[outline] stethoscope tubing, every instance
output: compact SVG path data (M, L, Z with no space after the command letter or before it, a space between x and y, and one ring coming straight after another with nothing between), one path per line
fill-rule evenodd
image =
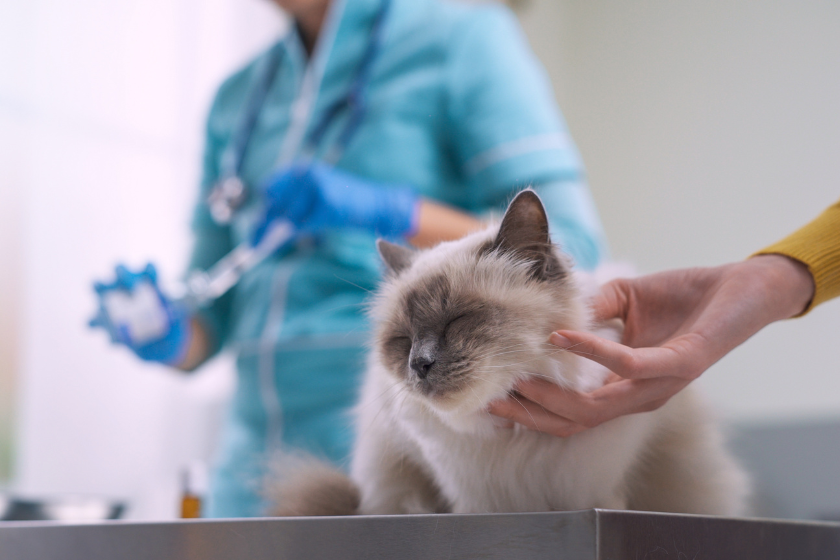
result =
M303 159L310 159L322 143L327 132L331 126L346 109L350 114L334 145L329 149L324 159L327 163L334 164L339 160L363 122L368 108L365 94L370 81L372 67L381 50L385 23L393 0L383 0L373 24L369 40L353 81L346 94L327 109L304 142ZM209 198L217 200L216 204L229 204L227 211L210 213L215 217L224 215L227 222L246 198L244 191L237 197L226 196L222 188L225 182L237 181L242 185L240 190L247 191L247 184L242 178L244 160L258 122L259 116L266 102L282 61L282 44L277 44L269 51L255 85L253 86L240 122L230 142L224 151L221 160L220 179Z

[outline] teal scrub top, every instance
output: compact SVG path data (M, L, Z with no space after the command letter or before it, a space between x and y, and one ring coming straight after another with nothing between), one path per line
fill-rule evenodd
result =
M508 9L498 4L471 4L432 0L393 0L381 36L382 43L364 90L368 107L361 124L334 165L377 183L409 185L423 196L478 215L502 211L515 191L533 186L545 201L554 237L582 268L593 268L606 253L602 229L586 184L581 159L553 100L548 81ZM237 287L199 314L217 350L226 345L236 353L240 376L231 421L235 428L227 453L230 466L249 440L281 440L305 447L331 429L319 422L327 410L349 408L354 398L358 376L347 374L337 386L335 377L318 373L322 357L333 371L343 359L348 370L361 371L363 356L349 364L341 352L363 348L369 335L363 307L382 273L373 235L357 231L333 229L314 239L298 239L244 275ZM189 267L206 269L248 237L262 213L261 186L272 171L293 162L328 157L350 114L337 115L319 146L307 146L305 140L325 112L350 89L382 0L333 0L315 50L309 58L294 27L271 49L280 49L280 63L245 154L241 175L251 194L229 226L214 223L204 200L219 177L222 154L242 119L248 97L269 57L265 52L222 84L209 113L201 192L192 223L196 242ZM271 446L251 444L254 457ZM336 461L340 452L326 450L325 455Z
M489 210L501 211L516 190L533 185L545 201L555 238L583 268L592 269L606 252L603 233L586 184L580 157L556 108L546 76L527 45L511 12L495 4L465 4L435 0L394 0L385 24L381 51L374 62L366 93L370 109L336 166L375 182L412 185L421 195L479 215ZM282 49L280 65L245 155L242 175L252 194L229 227L214 224L204 200L218 178L221 155L243 115L244 105L267 54L262 55L222 84L209 113L201 196L194 215L195 244L190 267L206 269L248 237L261 211L260 187L272 171L299 158L324 156L350 115L340 115L313 154L305 153L301 140L319 120L323 112L348 91L381 0L334 0L321 38L309 62L294 27L274 48ZM315 243L306 239L282 251L247 274L236 288L202 314L218 347L229 341L241 350L262 339L270 304L283 291L282 321L275 327L274 340L283 346L301 338L358 330L365 320L353 304L362 303L379 278L380 267L372 235L351 231L330 231Z

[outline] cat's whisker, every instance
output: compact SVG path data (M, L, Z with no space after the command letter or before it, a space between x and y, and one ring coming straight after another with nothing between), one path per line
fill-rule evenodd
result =
M390 402L395 400L400 396L402 392L408 389L408 387L404 385L399 384L390 386L389 390L397 387L398 391L394 394L389 396L389 397L382 405L370 421L368 427L357 434L357 438L365 434L374 427L378 418L386 409L386 405ZM404 403L405 399L402 399L400 406L400 410ZM365 407L361 407L357 410L361 411ZM374 404L372 402L367 404ZM387 390L382 393L388 392ZM381 397L381 394L377 399Z
M550 343L546 343L560 350L569 350L576 347L582 345L580 344L584 344L583 340L582 342L576 343L566 347L557 347L557 346Z
M532 349L527 345L523 344L523 348L518 348L514 350L503 351L489 354L482 356L484 358L494 358L503 355L520 352L530 350Z
M526 412L531 419L536 429L539 430L539 426L535 419L532 415L528 409L515 395L516 394L511 393L510 395Z
M502 350L507 349L519 347L525 347L530 345L524 342L510 342L505 344L501 344L493 347L494 349L498 349Z
M367 288L365 288L348 280L344 278L342 278L336 274L332 274L335 278L360 289L370 294L375 294L375 291Z
M528 349L528 345L524 344L516 344L508 346L504 346L499 348L494 348L495 351L483 355L482 358L493 358L497 356L501 356L505 354L510 354L514 352L520 352Z
M402 385L396 384L394 385L390 385L383 391L369 402L365 403L365 405L358 407L356 411L360 411L374 404L383 397L389 392L395 389L400 389Z
M403 407L405 404L405 399L401 399L398 406L397 415L401 414ZM394 397L394 399L398 398L407 387L401 384L400 389ZM401 454L400 465L401 470L404 469L405 456ZM389 440L386 443L386 450L389 446L391 447L397 444L395 441Z
M548 352L528 360L506 364L490 365L484 367L491 368L507 368L529 363L536 361L568 351L568 348L559 348L552 352ZM579 355L581 354L596 357L603 358L600 355L581 351L575 351L574 354Z
M555 384L557 383L557 379L555 377L543 374L537 373L532 373L530 372L526 375L529 377L539 377L554 382Z
M582 355L595 357L600 358L605 358L604 356L597 354L589 352L586 352L579 350L572 352L577 355ZM558 351L552 354L552 355L557 353L564 352L568 351L568 349L559 349Z
M361 308L367 305L365 302L360 302L356 303L348 304L327 308L326 307L325 311L333 312L349 308Z

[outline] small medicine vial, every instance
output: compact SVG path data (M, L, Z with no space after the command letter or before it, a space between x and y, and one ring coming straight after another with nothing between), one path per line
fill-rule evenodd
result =
M205 465L200 462L196 462L183 469L181 479L181 497L180 518L185 519L191 519L200 518L202 513L202 502L207 489L207 471Z

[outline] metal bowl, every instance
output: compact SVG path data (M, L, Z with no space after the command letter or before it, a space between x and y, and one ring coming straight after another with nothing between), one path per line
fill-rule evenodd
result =
M119 519L125 511L125 503L98 497L82 496L67 496L44 499L36 499L24 498L7 495L0 495L0 521L51 521L74 522L92 522L106 520Z

